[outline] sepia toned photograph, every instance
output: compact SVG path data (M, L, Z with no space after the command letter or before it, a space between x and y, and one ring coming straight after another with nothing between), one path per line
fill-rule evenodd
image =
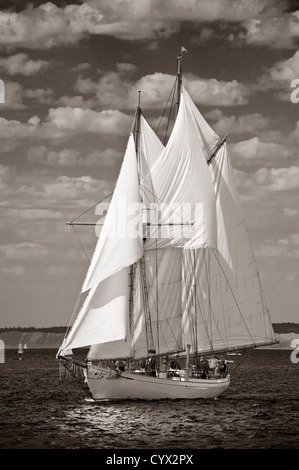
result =
M9 457L13 450L97 450L98 465L126 465L140 468L165 465L201 465L218 451L298 449L299 417L299 153L299 1L287 0L2 0L0 8L0 285L0 389L1 407L0 450Z

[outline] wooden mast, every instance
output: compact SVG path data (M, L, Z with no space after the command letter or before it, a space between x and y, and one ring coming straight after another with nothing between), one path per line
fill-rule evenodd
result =
M182 85L182 50L181 53L177 58L177 89L176 108L176 114L178 114L179 106L180 102L180 98Z
M145 316L146 337L147 343L148 354L155 354L156 350L154 344L151 321L149 306L148 292L146 270L144 255L140 260L140 267L142 279L142 291ZM141 109L141 105L140 101L141 91L138 91L138 102L135 116L134 133L136 156L137 160L138 174L138 178L140 182L140 129ZM130 324L132 324L133 306L133 297L134 283L133 281L136 274L136 263L131 266L131 279L130 304L131 307L129 316L130 318ZM145 235L144 241L146 238L146 233Z

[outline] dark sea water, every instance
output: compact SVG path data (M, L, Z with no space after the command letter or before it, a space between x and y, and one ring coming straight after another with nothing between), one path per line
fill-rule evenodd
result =
M213 400L138 401L96 404L74 379L60 379L55 350L27 350L19 361L17 351L6 351L4 364L0 364L1 384L0 449L173 449L239 449L299 449L299 364L293 364L290 358L291 350L254 350L247 358L231 356L235 363L230 366L231 386L223 396ZM234 369L236 361L244 361Z

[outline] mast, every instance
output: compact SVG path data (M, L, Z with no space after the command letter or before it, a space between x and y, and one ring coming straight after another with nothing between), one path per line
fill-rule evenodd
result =
M182 84L182 52L177 58L177 91L176 110L176 114L178 114L179 107L180 101L181 90Z
M140 118L141 114L140 99L141 91L138 91L138 102L135 115L134 130L134 134L135 146L138 164L139 166L140 152Z
M142 286L142 291L144 308L145 318L145 324L147 344L148 353L153 354L156 352L154 344L149 306L148 293L146 271L145 260L144 255L140 260L140 267L142 279L141 278ZM138 177L140 182L140 128L141 110L140 99L141 95L141 91L138 91L138 102L135 117L134 130L134 134L136 154L138 171ZM134 282L133 282L136 271L136 263L131 266L131 273L130 296L130 306L129 317L130 325L132 325L133 317L133 296Z
M187 53L187 51L182 45L180 54L177 58L177 91L176 110L176 114L178 114L178 112L180 101L181 92L182 84L182 53L185 52Z

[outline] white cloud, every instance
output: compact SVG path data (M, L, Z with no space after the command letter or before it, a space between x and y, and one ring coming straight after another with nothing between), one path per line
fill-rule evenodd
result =
M85 134L90 133L101 135L128 135L130 131L133 120L133 115L129 115L116 110L104 110L100 112L88 109L64 107L49 108L48 114L43 121L37 116L33 116L26 122L22 122L15 120L9 120L0 116L0 137L3 141L19 141L23 139L34 138L39 140L44 139L56 139L56 144L58 140Z
M55 181L48 183L44 185L44 195L57 198L70 199L82 199L87 198L92 196L94 197L99 195L108 188L108 184L102 181L97 180L87 175L88 176L72 177L66 176L62 176L58 177Z
M205 118L208 120L211 119L217 122L212 126L216 133L220 135L227 134L239 134L248 133L255 134L263 129L267 129L270 123L270 118L263 116L259 113L255 113L244 115L238 116L238 117L234 115L230 116L225 116L223 112L219 109L215 109L205 114Z
M215 105L222 106L241 105L247 103L250 92L249 88L245 85L241 84L235 80L229 82L219 81L215 79L201 79L186 73L184 76L184 84L195 102L202 105ZM170 86L173 82L173 77L157 73L156 74L145 76L135 84L133 94L136 95L138 89L142 91L141 95L143 105L154 107L158 104L164 103L170 92Z
M264 190L269 191L287 191L297 189L299 189L299 167L293 166L287 168L275 168L269 169L265 168L261 168L254 173L251 177L251 181L257 186L262 186Z
M114 165L116 161L120 159L123 155L122 153L118 152L114 149L108 148L102 151L96 150L85 155L81 156L80 152L74 149L63 149L58 151L54 151L49 149L43 145L33 147L27 151L28 161L32 163L38 163L56 166L59 165L76 165L83 166L98 165L109 166Z
M35 74L41 71L46 69L50 66L50 62L48 62L41 60L33 60L29 59L28 55L24 53L20 53L9 57L0 59L0 68L6 72L10 75L14 75L19 74L27 76Z
M39 118L36 116L28 120L26 124L16 120L10 120L0 117L0 139L6 139L10 140L26 138L36 135L36 131L39 126L39 122L40 122Z
M298 91L296 91L296 87L298 90L298 83L295 83L295 90L291 83L295 80L299 78L299 51L296 51L294 55L288 59L277 62L274 66L270 67L268 71L261 77L257 86L257 90L276 90L276 96L279 100L291 102L291 93L296 94L295 98L299 97L298 96ZM299 14L298 16L298 24L299 22Z
M76 66L72 67L70 70L73 72L79 72L83 70L85 70L89 68L90 68L90 64L88 63L81 63Z
M19 276L21 276L28 273L29 272L29 268L28 267L20 266L13 266L9 267L3 267L1 268L1 272L6 275Z
M49 254L49 250L42 245L42 244L30 242L23 242L18 244L2 245L0 248L0 253L4 259L14 260L15 259L35 259L44 258Z
M277 0L253 0L249 2L245 0L185 0L182 4L181 0L145 0L141 2L129 2L125 0L117 0L117 6L109 0L86 0L82 5L69 4L61 9L49 1L35 8L31 5L19 13L8 11L2 11L0 18L0 44L7 47L48 48L61 44L72 44L80 40L87 34L94 34L109 35L128 40L143 39L152 39L169 36L180 29L180 24L187 21L194 22L214 21L221 20L235 22L245 21L266 16L280 15L282 7L277 7ZM248 41L252 35L248 24Z
M293 56L288 59L279 62L269 70L269 78L275 82L286 82L290 85L291 81L295 78L299 78L299 50ZM298 22L299 24L299 17Z
M93 82L90 78L85 79L79 78L76 83L75 89L81 93L86 94L92 94L95 96L94 105L105 107L121 109L133 109L136 105L139 89L141 92L141 101L143 108L150 108L163 107L162 103L166 103L174 81L174 77L166 74L158 73L147 75L143 77L134 83L128 80L125 73L128 69L124 69L119 72L109 72L101 78L98 82ZM210 105L225 106L246 104L251 91L249 87L235 80L229 82L219 81L215 79L200 79L187 73L184 77L184 84L196 102L203 105Z
M230 143L229 147L231 155L238 164L238 166L252 167L255 165L260 165L265 166L281 164L281 161L286 159L291 156L290 150L287 149L285 145L271 142L262 142L259 137L254 137L249 140L241 141L237 143Z
M74 96L63 96L58 99L55 103L58 107L62 106L63 107L80 108L84 109L88 108L92 108L96 107L97 103L97 100L93 98L94 99L84 99L81 95L78 95Z
M54 92L49 88L45 89L41 88L35 89L24 89L22 85L16 82L9 82L9 81L5 83L5 103L1 103L1 108L13 110L19 109L23 109L27 108L28 104L36 103L49 105L53 102L53 98Z
M2 105L1 103L1 108L16 109L22 109L26 107L23 102L23 88L19 83L13 82L6 82L5 85L5 101Z
M25 99L29 99L36 102L40 104L48 104L48 105L52 104L54 95L53 91L49 88L45 89L39 88L37 89L27 89L23 91L23 96Z
M88 132L100 134L128 134L132 123L132 116L129 116L117 110L105 110L98 112L89 109L73 108L66 107L66 108L58 107L60 108L51 108L45 121L43 127L48 129L53 128L59 131L64 132L72 131L81 133Z
M277 258L286 259L290 261L299 260L299 234L293 233L285 238L276 240L272 239L268 239L264 244L257 248L257 254L260 256L270 258Z
M123 157L123 153L119 152L118 152L114 149L108 148L102 151L96 150L87 154L86 157L81 158L78 163L81 165L94 165L111 166L113 165Z
M28 161L32 163L46 163L52 165L73 165L78 162L79 152L73 149L64 149L58 152L56 151L49 150L44 146L36 146L27 151Z
M279 15L277 11L272 17L259 18L255 18L244 21L242 25L246 28L246 33L239 33L239 37L245 40L248 45L267 46L274 48L292 49L296 47L296 42L299 35L299 10L288 14L280 12Z
M4 215L7 220L13 219L18 220L25 219L23 220L28 220L43 219L43 221L48 220L56 219L60 219L64 216L62 213L56 210L45 209L37 208L27 208L17 209L11 208L9 209L2 209Z

